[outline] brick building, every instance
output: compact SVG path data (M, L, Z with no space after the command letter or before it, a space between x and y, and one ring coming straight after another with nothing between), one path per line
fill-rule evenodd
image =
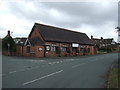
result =
M14 40L17 46L16 51L17 51L16 54L18 56L23 56L23 50L24 44L27 39L28 38L14 38Z
M93 38L93 36L91 36L91 39L94 44L98 49L99 50L100 49L104 49L105 50L110 49L112 53L113 52L119 52L120 51L119 44L120 43L116 43L113 38L102 39L104 38L102 36L99 40L99 38Z
M98 48L103 48L107 46L109 46L115 43L113 40L113 38L102 39L104 38L102 36L99 40L99 38L93 38L93 36L91 36L91 39L94 44L98 46Z
M22 56L26 56L39 57L44 57L61 56L68 56L85 55L93 55L95 54L94 45L92 42L85 33L75 32L76 31L67 30L65 29L52 26L45 25L41 24L35 23L27 39L22 41L25 41L21 43L22 44L17 45L17 53Z

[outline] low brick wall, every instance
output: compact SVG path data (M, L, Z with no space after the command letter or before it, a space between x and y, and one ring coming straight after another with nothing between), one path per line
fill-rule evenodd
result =
M2 55L9 56L16 56L16 52L14 52L2 51Z

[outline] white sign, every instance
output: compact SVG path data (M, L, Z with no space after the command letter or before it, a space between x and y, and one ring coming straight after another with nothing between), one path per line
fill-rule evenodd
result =
M77 44L73 43L72 46L73 47L79 47L79 44Z
M37 49L40 51L42 51L42 48Z

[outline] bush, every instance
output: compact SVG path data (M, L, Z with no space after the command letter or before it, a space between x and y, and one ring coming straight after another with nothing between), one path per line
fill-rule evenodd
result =
M16 45L12 37L6 37L2 39L2 49L4 50L8 50L8 42L10 45L10 49L9 47L10 52L15 52L16 50Z
M111 48L107 47L108 48L99 48L98 51L105 52L105 51L109 53L112 52Z

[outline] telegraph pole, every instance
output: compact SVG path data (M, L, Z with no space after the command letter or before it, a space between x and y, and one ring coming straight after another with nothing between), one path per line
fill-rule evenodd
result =
M120 27L116 27L115 29L117 29L118 35L118 67L120 67L120 54L119 56L120 50L120 44L119 46L120 42Z

